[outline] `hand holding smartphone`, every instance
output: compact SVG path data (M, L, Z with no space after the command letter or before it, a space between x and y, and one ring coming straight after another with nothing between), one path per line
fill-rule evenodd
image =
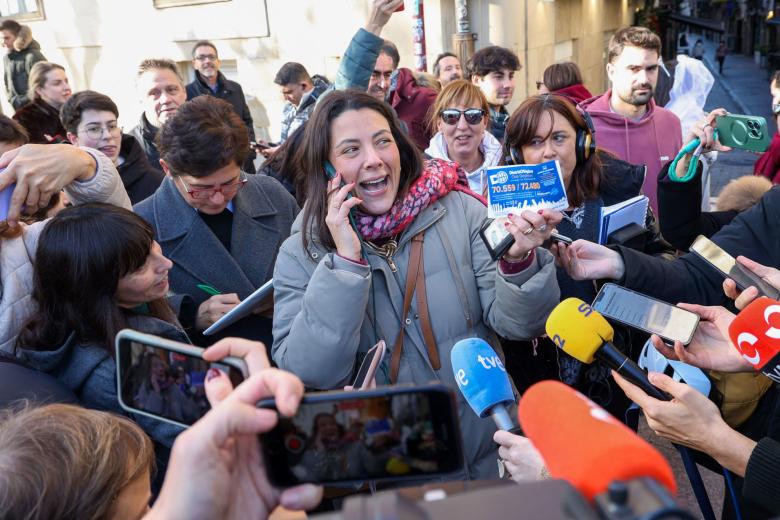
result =
M245 363L241 358L227 357L216 363L210 363L202 358L203 349L130 329L123 329L116 336L117 392L120 406L129 412L140 414L183 427L190 426L208 412L210 406L206 398L204 384L207 371L211 368L218 368L227 374L234 387L241 383L249 374Z
M462 446L453 392L444 385L434 384L417 387L407 386L382 387L376 390L314 393L304 395L295 417L289 418L281 417L275 429L260 435L270 481L278 486L287 487L303 483L346 484L369 481L402 481L412 479L439 477L462 470L463 465ZM264 400L257 405L264 408L275 408L274 400Z

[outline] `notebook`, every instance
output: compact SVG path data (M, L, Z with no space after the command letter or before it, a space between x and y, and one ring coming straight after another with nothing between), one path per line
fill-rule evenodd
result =
M601 207L600 222L599 244L606 244L609 237L612 233L632 224L636 224L644 228L646 220L649 199L642 194L632 198L610 206Z

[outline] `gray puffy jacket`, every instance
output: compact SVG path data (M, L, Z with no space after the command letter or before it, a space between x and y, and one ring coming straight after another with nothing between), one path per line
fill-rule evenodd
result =
M399 247L393 258L398 270L394 273L385 259L368 251L368 265L349 262L315 242L304 252L300 230L301 213L293 227L293 233L281 247L274 271L275 306L273 358L279 367L297 374L308 388L333 389L349 384L358 359L374 344L374 331L370 301L372 281L376 300L376 334L392 349L402 320L403 293L412 237L425 229L424 262L429 313L441 360L441 369L434 370L429 361L414 302L409 314L398 379L398 383L424 383L440 379L456 392L467 464L466 478L497 478L497 446L491 439L496 428L491 419L480 419L474 414L457 389L450 361L451 348L459 340L470 337L482 337L503 357L494 331L507 338L531 338L543 334L546 317L560 299L552 256L545 250L537 248L536 259L525 271L512 275L501 274L478 234L486 213L486 207L472 196L459 192L452 192L422 211L399 239ZM376 380L379 384L388 384L390 351Z

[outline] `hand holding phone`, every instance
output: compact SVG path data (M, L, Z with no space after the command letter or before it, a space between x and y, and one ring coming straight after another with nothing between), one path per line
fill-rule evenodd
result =
M416 387L397 386L354 392L324 392L305 395L294 417L281 417L274 430L260 435L270 481L281 487L308 482L324 484L350 484L367 481L401 481L413 479L441 477L463 469L462 448L454 395L445 385L434 384ZM258 402L260 408L276 408L273 399Z
M260 444L256 438L270 422L258 420L256 404L260 399L272 396L280 403L280 408L285 415L294 415L304 391L302 382L291 373L278 370L265 370L252 376L234 391L229 380L222 376L210 379L206 384L213 411L178 436L173 447L161 491L151 510L151 516L162 518L221 518L229 510L234 518L267 518L278 505L290 510L309 510L316 506L322 498L322 487L308 485L282 490L272 486L268 479Z
M352 196L350 192L354 187L354 183L344 184L342 178L328 160L324 162L324 172L328 182L328 212L325 220L336 246L337 254L352 261L360 261L362 257L361 243L356 230L351 221L351 210L361 204L362 200Z

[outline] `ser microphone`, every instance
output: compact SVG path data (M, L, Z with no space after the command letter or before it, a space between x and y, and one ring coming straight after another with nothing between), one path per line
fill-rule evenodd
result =
M744 358L753 366L756 371L760 371L766 376L776 382L780 382L780 302L766 297L760 297L753 301L740 312L729 326L729 335L732 343Z
M515 397L503 363L497 353L491 348L489 344L480 338L468 338L457 342L453 347L451 353L451 363L457 384L466 401L480 418L491 416L500 430L512 430L514 425L505 406L516 402Z
M653 479L675 495L676 484L673 472L667 460L653 447L603 409L578 392L558 381L542 381L532 386L524 393L519 405L518 418L523 431L540 453L552 477L568 481L589 500L607 491L612 482L648 477Z
M614 331L604 317L579 298L568 298L556 306L548 318L546 324L546 333L558 347L582 363L590 364L597 359L642 389L645 393L659 400L669 401L672 397L650 383L645 372L634 362L612 344Z

